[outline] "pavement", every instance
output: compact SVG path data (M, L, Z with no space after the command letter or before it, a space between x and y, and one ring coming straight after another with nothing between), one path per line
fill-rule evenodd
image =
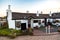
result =
M60 40L60 35L50 35L52 36L48 35L50 36L19 36L13 39L11 39L7 37L0 37L0 40Z
M56 32L50 33L52 34L47 34L43 32L38 30L34 30L33 34L34 32L34 35L32 36L28 36L30 35L24 36L19 36L13 39L12 39L8 37L4 37L0 36L0 40L60 40L60 33Z

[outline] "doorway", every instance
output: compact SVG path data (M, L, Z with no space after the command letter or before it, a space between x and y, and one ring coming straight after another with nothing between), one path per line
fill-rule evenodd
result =
M21 23L21 30L26 30L26 23Z

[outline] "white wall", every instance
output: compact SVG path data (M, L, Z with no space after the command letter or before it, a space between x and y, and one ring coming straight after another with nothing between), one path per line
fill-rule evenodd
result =
M22 24L23 23L27 23L29 21L27 20L20 20Z
M8 13L8 17L7 17L9 28L11 28L15 29L15 20L12 20L12 12L9 8L7 11ZM28 20L18 20L16 21L21 21L21 23L26 23L26 27L28 28Z
M9 28L11 28L15 29L15 20L12 20L12 10L11 12L10 8L7 9L8 14L7 19Z
M9 29L10 28L16 29L15 28L15 20L8 20Z
M17 20L15 21L20 21L22 23L26 23L26 28L28 28L28 20ZM22 28L18 28L16 29L20 29Z
M34 20L41 20L41 24L44 26L44 22L43 24L42 21L45 19L31 19L31 28L36 27L36 26L40 27L42 25L39 25L38 21L37 23L33 23Z
M9 28L11 28L15 29L15 20L12 20L12 13L9 12L8 14L7 21L8 19L8 24Z
M7 19L11 20L12 18L12 11L11 10L7 10L8 14L8 15Z
M53 22L53 19L50 19L48 17L47 21L47 23L49 19L51 21L49 22Z

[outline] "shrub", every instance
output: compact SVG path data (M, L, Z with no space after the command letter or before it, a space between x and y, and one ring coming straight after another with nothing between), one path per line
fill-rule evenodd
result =
M25 35L33 35L32 31L34 31L30 28L26 30L22 30L24 31L20 30L10 29L5 28L7 29L0 29L0 36L9 36L11 38L15 38L16 36Z
M1 29L3 29L8 28L8 24L9 23L6 22L2 23L2 24L0 28Z
M10 38L15 38L17 36L21 35L21 31L20 30L10 29L11 33L9 35Z
M22 31L20 30L10 29L13 35L15 32L17 36L21 35Z
M21 30L9 29L0 29L0 36L9 36L10 38L14 38L18 35L21 35L22 31Z
M8 36L11 38L15 38L16 37L16 33L10 33Z
M21 35L33 35L33 29L31 28L26 29L28 30L22 30Z
M1 29L0 31L0 35L4 36L8 36L11 32L7 29Z
M18 36L22 35L22 31L21 30L17 30L15 31L17 36Z
M33 35L33 29L32 28L28 28L27 33L28 31L28 35Z

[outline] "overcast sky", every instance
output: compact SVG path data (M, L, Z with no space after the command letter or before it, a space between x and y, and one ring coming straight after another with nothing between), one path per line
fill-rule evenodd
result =
M0 18L2 16L6 16L6 10L8 9L8 5L11 5L11 10L14 12L27 12L25 11L29 10L29 12L33 12L36 13L38 9L39 13L42 11L44 12L42 13L49 13L49 11L54 12L60 12L60 0L0 0Z

